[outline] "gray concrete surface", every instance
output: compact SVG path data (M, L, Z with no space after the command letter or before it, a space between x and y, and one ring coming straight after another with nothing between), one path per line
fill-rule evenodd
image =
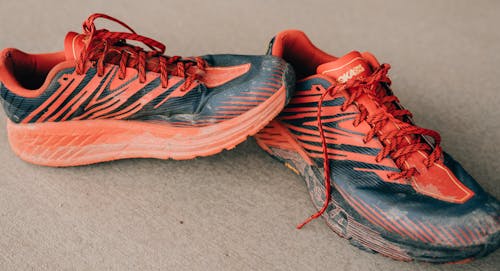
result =
M0 114L0 270L386 270L500 270L499 251L486 258L464 265L433 265L418 263L403 263L361 251L335 235L320 219L299 231L294 226L314 211L302 180L261 151L251 139L234 149L215 156L188 161L126 160L82 167L58 169L30 165L18 159L9 149L5 128L5 115ZM262 54L274 33L287 28L303 28L321 48L334 54L342 54L352 49L371 50L381 61L391 63L394 88L402 101L415 115L418 124L441 132L445 149L461 162L491 194L500 197L500 117L499 98L500 1L490 1L200 1L12 1L0 0L0 47L16 47L29 51L42 52L62 49L64 34L69 30L80 30L81 22L92 12L104 12L124 20L141 33L165 41L169 54L192 55L215 53Z

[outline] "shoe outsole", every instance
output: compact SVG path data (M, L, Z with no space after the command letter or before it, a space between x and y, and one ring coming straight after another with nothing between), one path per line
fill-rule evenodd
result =
M129 158L150 158L184 160L216 154L224 150L229 150L258 132L281 112L290 96L289 91L293 89L293 84L289 78L294 76L292 68L288 65L283 73L281 87L270 97L262 103L237 117L212 125L201 127L176 127L163 122L152 122L128 120L91 120L18 124L8 120L7 127L9 141L12 149L21 159L34 164L57 167L76 166Z
M332 198L328 211L323 214L326 223L337 235L348 240L353 245L365 251L372 253L377 253L390 258L401 261L420 261L440 264L453 263L466 263L477 258L483 257L492 252L496 249L494 245L488 246L489 243L493 244L497 242L500 237L498 234L491 237L491 241L484 245L464 248L456 248L436 247L431 249L413 244L401 242L383 237L381 233L363 224L358 221L341 207L341 205ZM290 146L298 146L291 135L281 133L287 133L286 128L281 126L277 121L273 121L257 135L255 137L257 144L274 158L283 164L305 180L312 202L318 210L322 207L322 202L317 201L318 194L324 194L323 179L319 179L313 168L304 160L302 155L298 153L301 150L286 150L266 145L267 135L273 135L274 138L279 137L282 144L286 144ZM335 188L332 193L336 193L340 196L339 192ZM275 127L282 127L278 129Z

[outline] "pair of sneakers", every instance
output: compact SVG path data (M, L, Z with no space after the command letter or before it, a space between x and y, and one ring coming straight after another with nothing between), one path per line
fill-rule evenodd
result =
M495 250L500 244L500 206L497 200L485 192L473 178L450 156L441 150L439 133L414 125L410 112L402 107L390 88L389 65L379 63L372 54L353 51L341 57L332 56L315 47L302 31L293 30L283 31L273 38L266 56L216 55L184 58L164 55L165 47L162 43L138 34L123 22L104 14L93 14L83 23L83 33L67 33L64 51L45 54L29 54L13 48L4 49L0 56L0 95L7 117L7 131L12 150L22 159L35 164L50 166L74 166L134 157L185 159L211 155L234 147L253 134L260 147L305 179L314 206L319 210L298 227L322 216L333 231L360 248L404 261L416 260L440 263L462 262L483 256ZM99 18L113 21L126 28L128 32L116 32L96 28L94 21Z

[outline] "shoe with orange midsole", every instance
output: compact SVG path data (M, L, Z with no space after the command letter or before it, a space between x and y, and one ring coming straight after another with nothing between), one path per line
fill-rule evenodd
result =
M411 113L401 106L389 87L391 82L387 76L388 64L380 64L371 53L352 52L340 58L329 55L315 47L302 32L294 30L279 33L271 43L269 53L283 58L291 63L294 68L298 79L294 96L280 115L254 137L263 149L305 179L312 200L318 211L298 227L322 215L331 229L357 247L403 261L417 260L439 263L462 262L483 256L495 250L500 245L500 204L494 197L485 192L475 180L449 155L441 151L439 133L416 126L411 119Z
M37 164L51 166L74 166L126 158L142 157L184 159L215 154L225 149L231 149L251 135L255 134L274 118L284 107L292 93L294 84L294 71L281 59L271 56L217 55L186 58L163 55L165 46L157 41L137 34L123 22L103 14L94 14L85 21L82 34L71 32L65 37L65 51L46 54L28 54L16 49L9 48L2 51L0 57L0 93L5 111L9 119L7 125L9 141L14 152L24 160ZM109 19L127 28L131 32L112 32L105 29L96 29L94 21L99 18ZM132 45L126 41L140 42L152 49L147 51L140 47Z

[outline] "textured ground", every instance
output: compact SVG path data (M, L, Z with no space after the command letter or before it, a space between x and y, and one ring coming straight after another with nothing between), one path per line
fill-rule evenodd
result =
M298 232L294 226L314 211L303 181L259 149L252 139L234 149L212 157L188 161L128 160L83 167L58 169L35 166L22 162L10 151L5 132L5 116L0 115L0 270L272 270L498 270L500 251L467 265L442 266L414 263L402 263L358 250L336 235L319 219ZM500 3L495 1L353 1L338 3L331 1L237 1L0 1L0 47L16 47L30 51L42 52L62 49L64 34L69 30L80 30L80 25L90 12L105 12L124 20L140 32L166 42L168 53L186 55L214 53L234 53L257 54L263 53L271 36L282 28L304 29L320 47L334 54L343 54L352 49L373 51L381 61L391 63L394 88L402 101L415 115L418 124L442 132L444 148L462 163L490 193L500 197L500 107L499 89L500 33L496 28L500 23Z

